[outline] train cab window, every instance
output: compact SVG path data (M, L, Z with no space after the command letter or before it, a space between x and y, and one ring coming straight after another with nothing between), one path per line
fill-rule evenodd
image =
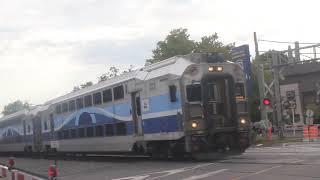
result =
M101 125L97 126L96 127L96 131L95 135L99 137L99 136L103 136L104 132L103 134L103 126Z
M74 100L70 101L69 102L69 111L74 111L76 107L75 102Z
M117 135L126 135L127 131L126 133L126 124L124 123L117 123L116 125Z
M209 101L216 101L220 100L217 98L219 97L218 92L218 88L216 84L210 83L207 85L208 96L209 97L207 97Z
M177 100L176 93L177 89L175 85L170 85L169 88L170 98L170 102L176 102Z
M85 137L85 128L80 128L78 129L79 135L79 137Z
M85 107L89 107L92 106L92 96L90 95L86 96L84 98L84 105Z
M106 103L112 101L112 90L110 89L103 91L103 102Z
M236 99L245 99L245 93L244 84L242 83L236 83L235 86L235 93Z
M121 86L118 86L114 88L113 89L114 96L114 100L117 100L125 98L124 97L124 90L123 85L119 85Z
M76 135L76 129L71 129L71 133L69 134L71 134L71 138L76 138L77 133Z
M93 137L94 133L94 131L93 127L88 127L86 128L87 132L87 137Z
M69 131L68 130L64 130L63 133L63 139L68 139L69 137Z
M106 125L105 126L105 132L106 136L113 136L114 135L114 131L113 126L112 124L108 124Z
M187 93L187 99L189 102L193 102L200 101L202 100L201 85L199 84L193 84L191 85L187 85L186 89Z
M93 94L93 101L94 105L100 105L102 103L102 99L101 92L100 92Z
M56 114L60 114L62 112L61 105L59 103L57 106L56 104L55 110Z
M76 105L78 110L83 108L84 104L83 106L83 98L80 98L76 100Z
M68 104L67 103L63 103L62 106L62 111L63 113L68 112Z

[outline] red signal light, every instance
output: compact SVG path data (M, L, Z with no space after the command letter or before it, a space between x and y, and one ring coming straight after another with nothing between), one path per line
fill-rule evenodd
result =
M270 99L266 98L263 99L263 104L266 105L270 105L271 103Z

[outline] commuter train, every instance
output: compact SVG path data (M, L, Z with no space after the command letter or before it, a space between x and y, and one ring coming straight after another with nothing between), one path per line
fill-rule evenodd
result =
M41 105L6 116L2 117L0 121L0 152L25 152L42 153L49 152L72 153L133 153L153 155L162 154L177 156L184 154L193 154L213 152L242 152L250 145L249 130L250 121L248 111L248 103L245 85L246 78L242 68L237 64L226 60L218 53L193 53L187 55L177 56L113 78L51 100Z

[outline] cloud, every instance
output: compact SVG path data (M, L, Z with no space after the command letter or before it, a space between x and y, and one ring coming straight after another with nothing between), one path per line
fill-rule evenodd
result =
M76 85L90 80L95 81L98 76L106 71L108 65L125 66L132 64L143 65L145 59L149 58L158 40L162 40L172 29L181 27L188 28L192 39L199 40L201 36L213 34L217 32L222 41L226 43L237 42L237 46L249 42L253 53L253 32L257 31L259 38L266 39L289 41L297 40L319 42L320 38L316 35L319 28L314 19L317 15L319 5L318 1L308 1L308 3L299 1L285 1L271 0L267 1L247 0L240 1L226 0L132 0L111 1L91 0L60 0L54 1L32 0L27 1L19 0L2 1L0 12L0 81L5 82L5 86L1 87L0 107L16 99L28 100L35 104L41 103L49 99L68 92ZM260 46L261 50L267 50L273 48L285 49L287 45L276 45L261 42Z

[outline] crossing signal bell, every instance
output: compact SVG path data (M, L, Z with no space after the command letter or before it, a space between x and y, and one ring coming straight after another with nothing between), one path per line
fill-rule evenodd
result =
M270 99L266 98L264 98L263 101L263 105L268 106L272 103L271 102Z

